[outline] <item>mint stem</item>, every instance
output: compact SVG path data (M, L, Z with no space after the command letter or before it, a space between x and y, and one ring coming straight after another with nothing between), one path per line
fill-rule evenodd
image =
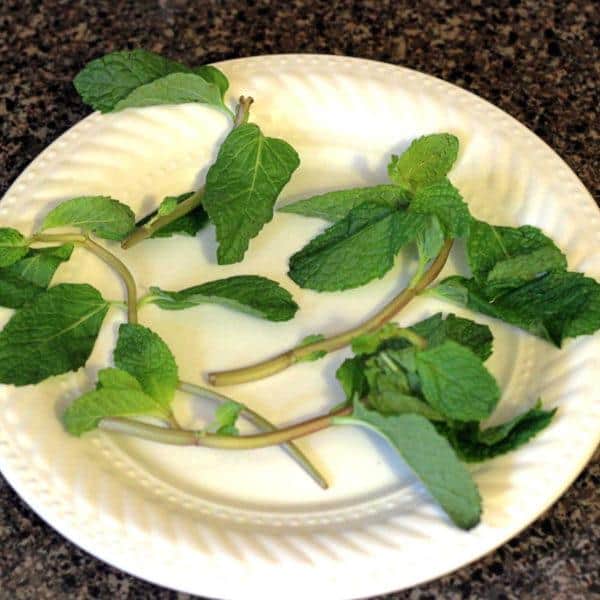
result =
M345 407L335 412L324 415L284 428L269 432L242 436L227 436L200 431L182 430L167 428L119 417L103 418L99 424L99 429L132 436L160 443L183 446L198 446L234 450L244 450L261 448L284 444L327 428L333 425L337 417L351 414L353 407Z
M128 249L148 238L158 231L179 218L189 213L201 205L204 192L204 188L201 188L188 198L177 205L173 211L168 214L151 220L144 225L135 229L121 244L123 249ZM241 96L236 111L233 123L234 129L244 124L248 121L250 107L253 102L253 98ZM157 209L149 215L153 216L157 214Z
M289 454L307 473L321 488L328 490L329 484L326 479L296 444L290 442L284 444L284 448ZM228 397L205 387L188 382L179 380L178 389L182 391L196 395L222 403L232 400ZM258 413L244 405L242 413L250 422L263 431L269 432L277 430L277 427Z
M210 384L216 386L230 385L262 379L286 369L314 352L324 351L329 352L337 350L351 343L354 338L377 329L391 319L415 297L436 279L447 261L452 245L452 240L447 240L439 253L430 266L415 283L406 288L375 315L360 325L332 337L310 344L298 346L268 360L246 367L224 371L209 373L207 377ZM422 339L417 341L417 345L422 344Z
M50 234L38 233L30 238L29 243L43 242L46 243L73 243L87 250L95 255L108 265L119 274L125 285L127 294L128 323L137 323L137 291L135 281L131 273L125 264L113 254L83 234Z

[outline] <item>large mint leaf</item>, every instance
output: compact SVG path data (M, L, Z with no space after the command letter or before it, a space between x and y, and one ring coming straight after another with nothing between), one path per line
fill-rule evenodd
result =
M221 92L218 86L208 82L200 76L193 73L179 73L170 74L136 88L125 98L116 103L113 110L118 111L128 108L187 103L196 103L207 104L229 113L222 100Z
M444 133L423 136L413 141L407 150L400 156L393 155L388 166L388 174L393 183L413 191L423 186L435 183L449 172L457 157L459 142L455 135Z
M551 239L544 234L540 229L530 226L512 227L496 226L477 220L473 220L470 227L467 243L467 249L469 264L474 277L480 283L488 283L488 277L492 277L491 284L507 277L507 276L518 277L517 284L527 280L523 278L523 269L527 269L531 253L545 249L545 254L535 260L534 272L530 274L529 278L533 278L538 272L546 270L544 262L540 263L540 258L545 257L548 261L548 270L555 270L557 263L566 268L566 262L562 254Z
M16 311L0 334L0 382L21 385L36 383L50 376L77 369L84 365L90 355L109 305L96 289L86 284L60 284L38 295L31 303Z
M151 237L154 238L163 238L170 237L177 234L187 235L193 237L208 223L208 216L201 204L193 210L154 232ZM164 198L158 210L143 218L136 223L136 227L142 227L156 217L157 211L159 214L162 206L163 215L165 211L165 206L175 206L192 196L195 192L190 192L175 196L168 196Z
M171 310L179 310L210 303L217 304L272 321L285 321L293 318L298 308L290 293L276 282L260 276L248 275L241 275L219 280L212 281L176 292L162 290L156 287L151 288L152 302L164 309Z
M447 238L458 238L467 234L471 220L468 208L457 189L453 186L447 178L442 178L436 182L420 187L415 193L409 208L410 211L419 214L437 217Z
M134 324L121 324L119 331L119 335L114 354L115 365L120 369L127 372L140 382L144 392L156 400L164 409L168 410L176 389L178 381L178 371L174 356L164 341L155 333L142 325Z
M479 358L470 350L448 339L438 346L417 353L416 358L417 371L421 381L422 391L425 398L432 407L450 419L461 421L478 421L490 416L499 399L501 393L495 380L485 368Z
M99 389L89 392L78 398L67 408L62 417L66 428L71 434L79 436L96 428L102 419L108 417L122 417L149 416L166 417L168 413L160 403L152 397L138 389L122 387L103 387Z
M279 209L280 212L290 213L319 218L333 222L340 220L344 217L353 209L364 202L368 202L395 207L409 204L409 197L405 191L395 185L378 185L370 187L355 188L329 192L304 199L287 205Z
M439 432L447 438L461 460L468 462L480 462L514 450L523 445L549 425L557 409L548 411L541 408L539 400L535 407L507 422L497 426L481 430L478 423L456 424L436 423Z
M75 87L85 103L102 112L109 112L113 110L119 101L124 99L137 88L172 73L181 72L189 72L188 68L181 64L164 58L157 54L140 49L135 50L114 52L88 63L82 71L75 77L74 82Z
M454 276L443 281L433 290L436 295L521 328L560 347L565 338L591 334L600 329L600 283L579 273L560 271L547 274L491 300L486 296L485 291L475 280Z
M441 313L438 313L410 327L411 329L426 340L429 348L436 347L449 339L469 349L484 362L492 353L493 336L488 326L450 314L444 319Z
M274 205L281 191L301 161L295 150L283 140L265 137L255 124L245 124L236 128L230 133L221 146L216 160L207 173L203 206L216 227L219 245L217 255L219 264L229 264L241 261L250 242L272 218Z
M367 410L360 402L355 402L353 414L351 418L339 418L335 421L341 424L353 424L367 427L385 438L398 453L457 526L466 529L474 527L479 521L481 513L481 499L476 486L465 466L461 464L449 443L426 418L413 414L394 416L383 416L374 411Z
M382 205L369 202L365 202L350 211L346 216L309 242L306 246L292 256L289 262L289 276L301 287L324 291L336 291L360 286L376 278L381 278L393 265L395 257L401 247L415 238L421 220L412 214Z
M120 240L126 237L134 227L135 223L134 214L129 207L114 199L104 196L83 196L64 201L46 215L41 228L43 230L59 227L69 226L78 228L85 232L89 232L105 239Z
M220 70L213 66L209 65L203 65L192 69L193 72L201 77L208 82L216 85L220 92L222 100L229 87L229 82L227 78Z
M70 258L73 248L72 243L56 247L37 249L30 249L24 257L8 267L0 269L0 306L11 308L18 308L29 302L38 295L47 289L58 266Z
M28 245L23 235L16 229L6 227L2 227L0 230L0 267L6 267L13 264L27 254L28 250Z

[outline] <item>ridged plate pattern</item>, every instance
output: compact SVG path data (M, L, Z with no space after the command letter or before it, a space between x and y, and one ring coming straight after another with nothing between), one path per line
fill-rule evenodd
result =
M217 598L356 598L407 587L451 571L495 548L530 523L561 494L581 470L600 440L600 409L597 399L600 346L598 336L571 341L560 351L496 321L479 318L494 329L496 352L489 365L503 387L503 398L492 423L523 411L541 395L545 404L560 409L552 426L522 450L472 469L484 499L484 521L468 534L453 527L400 462L369 434L348 428L319 433L301 444L333 481L330 491L319 490L278 448L245 453L162 447L96 433L77 440L65 434L57 417L66 404L93 383L97 370L109 362L118 326L125 316L112 309L87 367L26 388L0 387L0 468L13 487L46 521L79 546L126 571L168 587ZM390 65L341 57L289 55L232 60L219 65L231 80L230 103L241 93L255 96L252 118L268 135L284 137L299 151L303 163L284 193L283 202L329 189L384 181L388 154L402 150L415 135L450 130L461 139L461 156L451 175L476 216L503 224L533 224L544 228L567 253L570 267L600 277L600 219L592 198L566 164L537 137L503 112L471 94L431 77ZM282 324L267 323L217 307L203 307L175 314L146 307L140 318L169 341L178 359L182 377L199 382L205 370L245 364L291 345L309 333L334 332L377 309L408 278L412 263L406 259L381 280L343 294L318 294L298 289L285 275L288 256L324 226L318 221L280 213L251 245L245 262L224 268L214 264L215 234L209 228L197 239L152 240L125 253L109 244L131 266L143 293L150 284L173 289L239 273L259 273L276 279L293 292L302 307L295 320ZM28 167L0 202L0 222L28 232L59 201L80 194L109 194L131 205L141 215L165 196L200 186L229 125L225 117L202 106L187 105L129 110L115 115L91 115L63 135ZM332 375L345 354L337 352L318 363L300 365L269 380L224 390L284 424L327 409L342 398ZM77 249L71 261L59 269L56 281L90 281L108 298L120 298L123 293L115 276L94 258ZM200 424L208 417L207 407L181 394L176 399L176 413L185 424ZM399 319L406 324L448 306L420 298ZM458 250L445 274L465 266ZM12 312L2 309L0 320L5 323Z

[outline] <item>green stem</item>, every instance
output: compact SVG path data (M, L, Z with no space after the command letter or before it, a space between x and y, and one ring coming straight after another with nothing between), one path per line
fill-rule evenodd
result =
M105 418L100 421L99 428L103 430L137 437L148 440L172 445L187 446L198 446L234 450L243 450L263 448L287 443L291 441L311 434L320 431L333 425L337 417L351 414L352 408L346 407L336 412L318 417L284 428L269 432L242 436L226 436L199 431L179 430L161 427L119 417Z
M290 442L284 444L284 448L288 453L308 474L321 488L326 489L330 486L326 479L296 444ZM191 383L179 380L178 389L182 391L220 402L220 403L232 400L226 396L207 388ZM242 414L250 422L263 431L276 431L277 427L261 415L244 405Z
M133 324L137 323L137 291L135 281L131 273L125 264L113 254L95 242L88 238L83 242L79 242L79 245L86 249L97 256L118 273L122 279L125 285L127 293L127 300L128 322Z
M119 274L125 285L127 293L127 299L128 321L131 323L137 323L137 291L135 281L131 273L125 264L113 254L83 234L51 234L37 233L29 239L30 244L38 242L49 243L73 243L87 250L95 255L108 265Z
M417 295L436 279L447 261L452 245L452 240L447 240L438 255L418 281L406 288L371 318L359 325L335 336L313 343L296 347L272 358L246 367L218 372L209 373L207 377L210 384L217 386L232 385L264 378L284 370L314 352L322 351L331 352L339 349L351 343L354 338L377 329L391 319ZM421 345L423 340L420 338L415 345Z
M144 225L136 228L121 244L123 249L128 249L150 237L159 230L163 228L177 219L189 213L201 205L204 192L204 188L201 188L188 198L177 205L173 211L168 214L151 219ZM250 107L253 102L253 98L241 96L238 104L233 122L234 129L246 123L248 119ZM156 215L157 211L156 209L150 216Z

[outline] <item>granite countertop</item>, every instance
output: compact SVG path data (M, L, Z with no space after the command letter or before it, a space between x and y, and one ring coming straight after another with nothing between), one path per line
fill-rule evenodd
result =
M256 54L291 52L333 53L375 59L403 65L440 77L476 93L504 109L539 135L573 168L596 199L600 199L600 96L598 85L600 58L600 12L595 1L483 0L425 0L418 2L375 0L364 2L320 0L287 2L218 0L195 2L171 0L128 2L69 0L4 0L0 9L0 110L2 137L0 152L0 196L38 153L88 113L70 85L74 74L89 60L112 50L142 47L196 64ZM600 499L597 488L600 478L600 452L561 499L524 532L486 558L438 580L385 598L466 598L600 598ZM65 540L32 512L0 477L0 598L157 598L189 598L133 578L99 561Z

